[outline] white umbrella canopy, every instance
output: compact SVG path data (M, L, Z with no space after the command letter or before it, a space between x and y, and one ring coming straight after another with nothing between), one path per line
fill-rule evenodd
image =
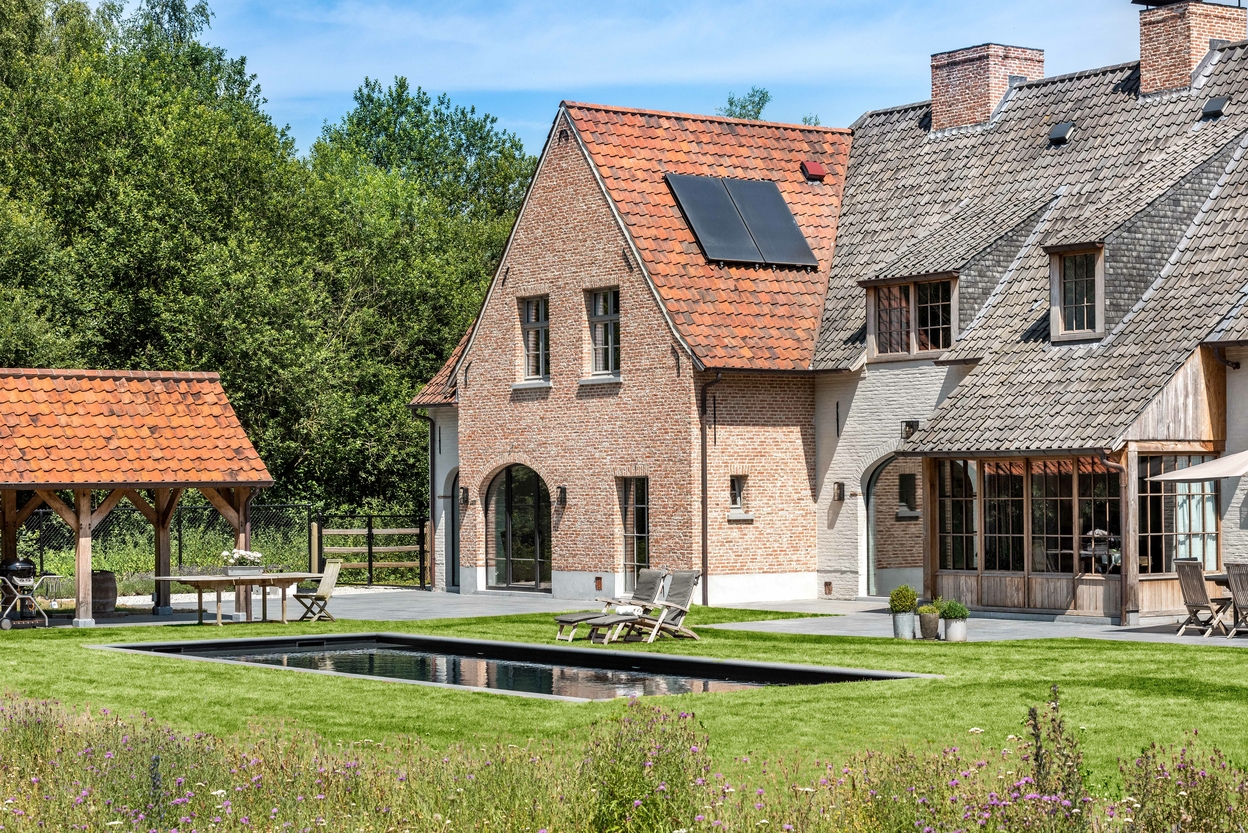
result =
M1150 481L1187 482L1201 482L1241 476L1248 474L1248 451L1243 451L1185 468L1149 477Z

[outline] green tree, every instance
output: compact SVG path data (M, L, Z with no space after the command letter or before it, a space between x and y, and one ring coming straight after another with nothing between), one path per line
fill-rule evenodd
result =
M772 98L771 93L764 88L752 87L748 93L738 97L733 93L729 92L726 106L716 110L717 114L726 117L753 120L761 120L763 111Z

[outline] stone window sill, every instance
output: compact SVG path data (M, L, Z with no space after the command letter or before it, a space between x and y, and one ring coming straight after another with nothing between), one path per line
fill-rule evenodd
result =
M516 382L511 385L511 390L524 390L547 389L553 388L550 380L546 379L535 379L521 382Z
M915 510L903 509L899 509L896 513L895 519L898 521L916 521L921 519L921 512Z
M728 522L753 523L754 519L754 514L740 511L730 511L727 516Z
M622 376L618 375L604 374L581 378L578 381L578 385L622 384Z

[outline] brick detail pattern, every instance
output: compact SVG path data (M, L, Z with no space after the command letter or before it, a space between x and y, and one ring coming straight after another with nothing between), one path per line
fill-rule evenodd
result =
M460 484L471 491L462 519L460 555L464 567L485 566L487 525L483 498L496 475L508 464L525 464L540 474L554 498L560 485L567 488L567 505L552 510L552 564L554 571L589 571L609 575L623 570L624 546L619 487L621 477L642 476L649 478L651 564L668 569L698 568L701 557L699 391L715 374L694 372L690 356L679 347L641 270L624 258L625 239L589 163L562 116L558 122L509 249L460 365L458 387ZM815 565L813 380L808 377L731 373L715 388L709 453L712 574L814 571ZM591 372L587 292L606 287L620 288L621 383L579 385ZM549 298L551 388L511 389L522 377L519 301L538 294ZM747 499L754 523L727 522L730 474L748 474Z
M526 464L540 475L554 499L560 485L567 488L567 505L552 510L552 564L555 571L599 571L610 575L623 569L623 533L616 479L623 471L651 478L651 547L656 565L672 568L691 567L695 540L696 483L694 479L696 412L691 359L677 349L671 331L639 269L624 258L625 239L566 120L560 118L503 262L458 373L460 485L469 489L470 501L462 516L460 556L463 567L484 566L486 549L484 497L494 477L508 464ZM587 291L610 287L620 288L621 384L579 385L591 373ZM540 295L549 297L550 388L511 390L523 376L519 300Z
M272 479L237 418L215 373L77 370L0 370L0 485L33 488L127 485L148 486L245 484L260 487L272 486Z
M816 523L814 500L815 480L814 383L811 377L784 377L734 374L725 376L708 393L708 533L710 575L809 572L815 571ZM728 521L731 476L745 475L744 513L753 515L753 521ZM714 379L714 374L699 374L698 387Z
M935 131L987 122L1009 88L1009 77L1013 75L1033 80L1044 76L1044 50L993 44L984 44L972 47L936 54L931 57L931 129Z
M1244 39L1248 33L1248 9L1205 3L1195 0L1140 12L1140 92L1144 94L1189 87L1191 74L1208 52L1213 39L1235 42Z
M876 570L923 567L923 496L922 463L920 458L900 457L888 464L875 480L871 502L873 506L875 561ZM898 517L906 508L899 501L899 474L914 474L917 488L916 507L920 517Z

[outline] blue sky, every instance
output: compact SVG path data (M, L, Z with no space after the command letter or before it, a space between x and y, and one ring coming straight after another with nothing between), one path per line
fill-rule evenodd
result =
M1138 58L1137 7L1124 0L903 0L876 3L868 0L692 2L408 2L393 0L215 0L213 25L207 40L249 60L277 124L287 124L304 151L326 121L337 121L351 105L351 94L366 75L388 81L402 74L413 84L498 116L500 125L520 136L529 152L539 153L560 99L710 114L731 92L744 93L753 85L767 87L775 96L764 117L792 123L813 112L825 125L847 126L864 110L928 98L929 54L990 41L1045 49L1049 76Z

